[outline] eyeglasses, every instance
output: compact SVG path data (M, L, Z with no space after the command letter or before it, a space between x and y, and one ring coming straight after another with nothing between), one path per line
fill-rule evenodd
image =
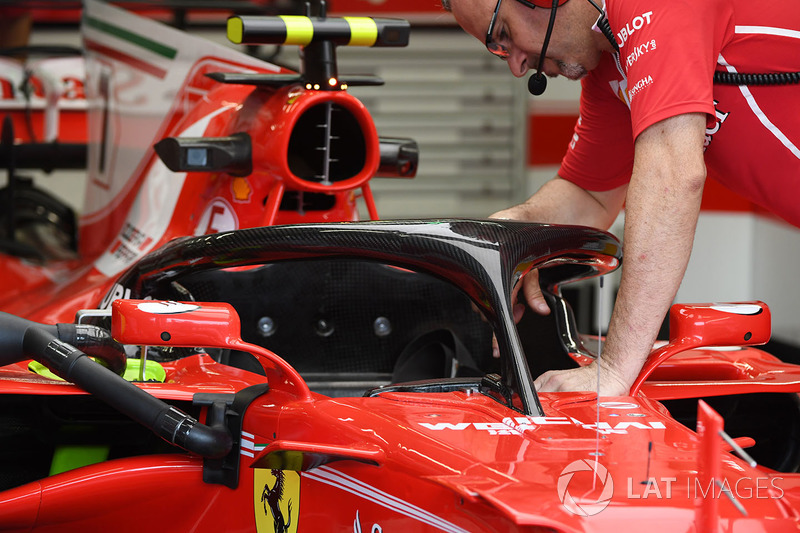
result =
M498 57L505 60L509 57L510 53L508 49L504 44L494 41L492 36L493 36L496 20L502 0L498 0L487 30L485 42L486 47L489 52Z

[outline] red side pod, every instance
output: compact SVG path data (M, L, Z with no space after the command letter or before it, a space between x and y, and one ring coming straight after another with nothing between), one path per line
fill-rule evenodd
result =
M31 531L31 525L36 523L41 508L42 492L42 486L40 482L34 482L4 491L0 500L0 523L5 530Z

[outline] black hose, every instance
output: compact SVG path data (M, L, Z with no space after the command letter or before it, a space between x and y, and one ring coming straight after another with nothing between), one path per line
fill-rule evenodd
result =
M36 359L60 377L75 384L146 427L165 440L186 450L208 458L224 457L231 449L234 442L224 426L212 427L199 423L196 419L155 397L91 360L85 353L58 339L45 327L37 326L25 328L22 344L22 352L25 357Z
M27 329L32 326L38 326L49 334L53 335L57 335L57 327L43 325L6 313L0 312L0 366L4 366L25 360L23 345L24 335Z
M127 358L123 346L113 339L109 331L98 326L83 324L60 323L56 325L57 338L81 350L87 355L92 357L118 375L122 376L126 368Z
M11 364L24 360L23 349L23 337L27 328L36 327L41 329L61 340L83 350L87 354L98 359L101 363L118 375L122 375L125 371L127 358L123 347L113 339L108 331L97 326L73 324L44 325L6 313L0 311L0 366Z

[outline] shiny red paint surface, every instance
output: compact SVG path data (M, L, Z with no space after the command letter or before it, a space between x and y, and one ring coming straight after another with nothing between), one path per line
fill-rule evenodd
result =
M171 362L161 363L167 373L164 383L154 382L138 383L139 387L153 395L166 400L191 400L194 394L203 392L231 394L250 386L265 383L265 377L218 363L206 355L195 355ZM41 376L28 369L28 362L24 362L0 367L0 376L3 380L4 394L57 395L65 395L86 394L82 389L70 383Z
M243 341L240 334L241 330L239 316L230 304L217 302L198 305L191 302L170 302L147 300L118 299L112 302L112 337L121 344L174 347L193 347L198 345L209 348L219 348L245 351L257 357L269 382L276 388L285 388L301 399L308 400L311 396L308 386L295 369L280 357L268 349Z
M224 346L235 340L240 341L241 324L238 315L229 303L207 303L202 306L189 303L120 299L112 302L112 325L111 334L114 339L123 344L142 345L168 345L185 347L200 346Z
M4 289L0 301L0 305L5 306L13 305L17 297L23 293L33 291L41 287L52 289L53 280L62 280L73 274L76 268L80 266L80 261L67 261L52 263L46 266L21 260L11 257L4 257L0 264L0 278Z
M159 73L143 68L119 37L82 28L87 52L80 64L86 79L74 80L57 70L69 83L60 115L63 142L80 141L89 144L85 201L78 228L78 260L37 265L10 255L4 258L0 277L0 310L46 322L71 321L78 309L98 307L116 278L140 257L175 238L276 224L358 220L360 202L371 219L378 216L368 183L379 166L380 150L375 124L365 106L340 85L334 90L317 90L296 82L283 86L226 83L210 78L209 73L290 74L290 69L273 65L123 11L91 5L86 8L86 19L106 20L108 27L125 27L148 43L151 37L174 48L176 63L151 64ZM170 172L151 147L167 137L223 137L246 133L252 141L252 172L244 177L221 172ZM322 177L302 175L304 158L289 152L290 145L310 144L315 120L327 136L314 141L324 148L327 142L339 143L336 154L326 154L339 163L354 156L341 175ZM41 118L46 90L38 76L32 76L37 104L33 132L41 138ZM27 129L17 119L15 130L23 140ZM309 201L302 195L321 194L320 202ZM327 131L343 121L346 125L342 131ZM334 116L326 126L324 109ZM292 141L296 127L304 131Z
M725 351L710 349L698 349L675 355L656 369L648 380L642 384L641 391L650 398L663 399L761 392L797 392L800 388L800 375L796 365L780 361L765 352L750 347Z
M762 302L748 302L744 303L673 305L670 311L670 341L667 345L657 348L651 353L631 388L630 395L635 396L648 378L662 363L677 354L693 348L708 347L734 347L763 344L769 340L771 333L771 314L767 305ZM726 375L724 369L720 374L712 375L718 379ZM772 381L768 378L759 380L762 384ZM757 377L751 373L750 378Z
M166 524L171 531L219 531L221 526L230 531L248 531L248 519L234 511L228 516L221 510L231 505L235 493L224 487L202 484L202 460L186 456L167 455L125 459L90 466L48 478L39 483L28 485L0 494L0 522L7 531L95 531L108 530L121 531L164 530Z
M549 526L564 531L588 531L647 526L651 531L691 531L695 517L696 494L708 487L699 484L697 473L701 445L694 433L671 419L657 403L625 397L603 399L599 412L600 435L596 433L598 406L589 395L543 394L545 417L522 417L479 395L385 395L381 398L319 401L312 406L286 406L274 430L278 438L329 445L374 446L386 455L378 467L357 462L335 462L301 474L300 506L308 499L317 502L338 501L334 509L317 503L314 517L344 523L359 516L364 524L376 523L384 527L399 519L397 508L406 510L405 524L412 523L411 530L426 531L435 517L467 531L491 531L498 527ZM776 530L794 530L796 519L785 517L777 496L797 485L796 475L776 476L744 466L727 454L714 456L726 480L752 479L739 482L740 499L751 515L771 515ZM606 469L614 488L607 508L587 518L566 511L557 486L566 466L576 461L596 461ZM594 477L575 475L567 486L570 494L592 500ZM719 502L719 518L723 525L745 527L748 521L726 500ZM253 409L254 425L245 425L245 432L274 425L274 416L262 417ZM255 447L273 439L263 433L255 433ZM655 480L649 489L640 482L649 478Z
M406 523L416 521L411 530L425 531L432 519L431 514L467 531L491 531L503 524L550 526L565 531L586 531L648 527L656 531L688 531L693 527L698 490L697 461L702 449L695 434L669 418L655 403L624 398L608 398L601 404L599 422L605 433L596 434L596 403L584 395L543 395L546 417L521 417L481 396L447 395L397 395L378 399L317 401L313 413L306 407L289 408L280 418L276 432L279 438L339 445L371 444L384 450L385 459L378 467L341 461L301 474L300 501L325 501L350 493L349 499L314 513L321 520L323 514L337 523L355 519L357 513L363 523L392 524L401 505L407 510ZM795 530L795 518L785 517L777 495L796 486L796 476L789 474L787 483L766 473L744 467L729 456L715 455L725 479L753 478L739 484L740 498L751 515L772 515L775 530ZM577 516L563 508L557 486L566 466L575 461L596 461L607 469L614 488L607 508L590 517ZM719 519L726 526L746 527L748 521L726 500L719 502ZM571 494L592 498L593 476L574 476L567 487ZM272 420L255 418L256 424L245 431L268 424ZM649 489L639 483L650 478L655 481ZM758 481L769 484L755 496ZM272 440L257 433L255 443ZM653 442L648 472L648 443ZM389 504L387 494L402 501ZM337 432L323 430L329 423ZM743 498L751 490L753 498Z
M251 352L263 366L265 376L218 363L208 355L196 354L165 363L165 382L136 384L144 391L169 402L190 402L201 393L229 396L267 383L270 387L230 416L242 417L236 429L238 477L231 487L207 481L202 475L216 465L186 452L133 456L80 467L0 492L0 531L280 531L279 515L287 531L447 531L452 532L541 531L797 531L800 518L800 475L751 466L726 451L716 436L721 425L713 413L703 412L701 432L695 432L671 416L660 400L748 392L800 392L800 370L751 347L722 352L704 346L765 340L764 315L756 319L715 315L717 309L678 307L672 344L655 351L632 396L597 399L593 393L540 394L543 416L526 416L479 392L419 393L387 392L371 397L330 398L313 393L295 370L270 351L240 341L230 309L211 309L202 317L145 317L117 305L116 337L126 343L174 346L206 345ZM166 229L152 247L177 237L215 231L212 217L203 225L201 213L220 205L234 213L237 227L356 218L356 194L372 201L367 183L377 167L377 135L365 108L347 93L312 91L297 86L276 90L212 83L202 65L183 89L179 105L154 134L154 139L180 135L208 118L203 135L224 136L244 131L254 140L254 174L240 179L220 173L191 173L184 182L172 211L146 214L168 217ZM89 238L83 263L62 276L25 276L23 263L9 265L9 298L4 309L44 322L72 321L76 309L98 306L116 277L102 274L93 259L118 245L118 231L146 177L160 170L154 156L140 162L129 185L104 216L83 226ZM281 198L290 189L319 193L321 187L296 176L285 157L291 131L302 112L329 102L348 109L362 129L367 157L362 171L325 189L337 199L332 209L316 212L280 211ZM21 363L0 368L1 393L9 397L72 399L87 394L74 385L37 376ZM746 515L716 486L718 481L732 492ZM202 423L211 409L206 405L199 409ZM735 333L743 328L752 335L749 339ZM31 279L23 290L13 285Z
M0 284L7 296L0 304L0 310L44 323L73 322L77 310L97 308L99 303L115 281L103 275L91 266L85 264L77 267L73 270L64 270L60 275L29 288L18 290L10 282L7 289L4 282ZM7 257L2 260L10 264L23 262L17 258Z
M655 531L797 531L800 475L751 466L727 451L718 435L722 421L713 411L702 409L698 433L674 419L661 403L647 396L647 381L640 395L597 399L593 393L540 393L544 416L525 416L478 392L423 393L386 392L373 397L330 398L283 385L278 381L214 362L209 356L190 356L164 365L168 374L164 383L142 383L137 386L164 400L189 401L198 392L230 394L269 381L270 389L254 399L244 414L240 435L238 483L232 488L202 481L203 460L185 453L117 459L83 467L0 492L0 525L11 531L163 530L172 531L273 531L275 512L291 522L292 531L597 531L645 529ZM747 386L758 375L728 369L758 366L792 375L792 369L753 347L730 351L690 350L672 358L651 377L677 375L701 364L704 377L712 378L716 368L739 386ZM20 364L0 368L4 394L67 396L83 394L76 386L39 377ZM179 337L192 325L191 312L183 322L162 323ZM681 383L660 384L662 396L683 397ZM227 325L216 328L222 344L229 343ZM277 475L282 475L282 498L276 498ZM748 515L738 509L721 488L726 488ZM713 396L716 385L706 382L704 392ZM143 317L128 309L126 321ZM194 326L209 326L206 316Z

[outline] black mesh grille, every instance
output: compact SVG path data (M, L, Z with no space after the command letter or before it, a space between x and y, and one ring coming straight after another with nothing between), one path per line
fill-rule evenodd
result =
M430 331L449 330L467 347L480 367L492 369L495 362L491 356L491 330L472 307L467 296L449 284L427 275L401 270L370 262L336 260L281 263L244 271L211 271L188 276L179 282L199 301L225 301L232 304L240 315L244 340L270 348L301 372L370 373L391 373L401 352L415 339ZM275 332L267 337L260 334L258 324L261 317L270 317ZM379 317L388 328L383 335L376 334L375 325ZM157 293L156 298L172 296Z
M325 184L333 183L354 177L363 169L366 159L366 145L364 135L356 118L349 110L330 101L309 108L298 120L290 138L287 157L290 170L296 176L304 180Z

